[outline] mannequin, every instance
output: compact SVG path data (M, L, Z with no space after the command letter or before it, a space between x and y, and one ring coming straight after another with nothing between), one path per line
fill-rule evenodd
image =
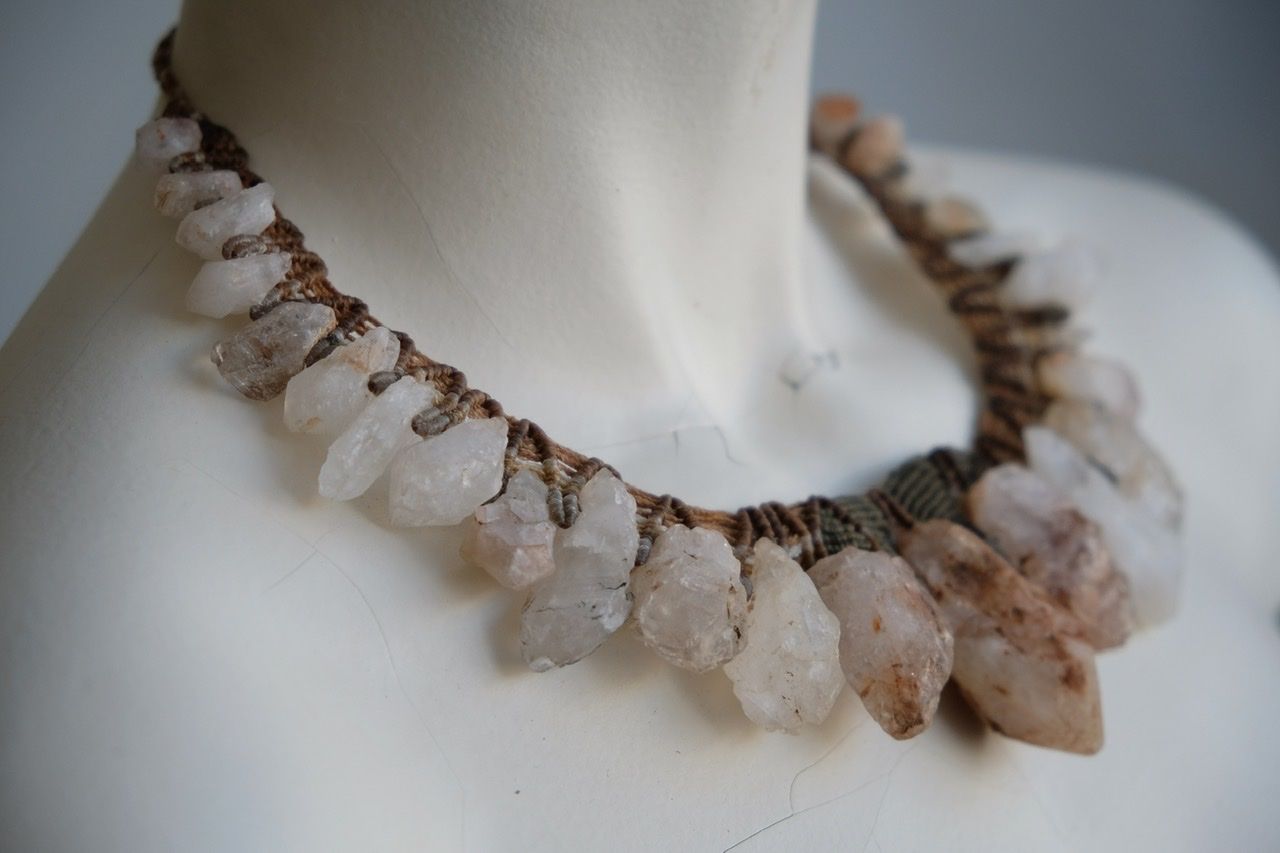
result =
M1262 557L1277 546L1267 489L1248 472L1277 470L1278 390L1235 364L1275 364L1276 273L1223 218L1168 190L1087 170L951 155L955 183L1008 227L1075 236L1097 245L1111 265L1094 309L1098 351L1130 361L1147 391L1143 422L1191 493L1187 614L1100 661L1110 745L1088 762L985 736L954 701L925 736L903 744L883 738L847 693L826 725L792 738L763 735L742 719L725 678L677 672L622 635L581 664L540 677L523 671L515 645L516 601L457 560L458 531L389 529L382 489L348 506L315 497L323 445L284 432L277 404L247 404L222 385L206 359L210 344L236 327L185 316L181 297L198 264L172 243L172 225L150 211L151 179L129 167L0 357L4 667L9 839L62 847L623 847L728 847L777 821L746 844L1009 846L1187 842L1171 814L1245 847L1265 833L1258 776L1280 765L1274 738L1251 744L1280 695L1276 679L1257 679L1248 657L1274 638L1269 615L1280 590ZM375 14L343 4L187 2L180 23L175 65L194 101L238 134L340 286L560 441L606 458L639 486L716 507L855 490L912 452L966 441L974 407L961 334L851 190L804 157L812 2L387 3ZM1211 810L1183 765L1242 786ZM1210 719L1225 702L1240 716L1226 735ZM1212 659L1187 690L1185 666ZM1233 505L1199 498L1231 489Z

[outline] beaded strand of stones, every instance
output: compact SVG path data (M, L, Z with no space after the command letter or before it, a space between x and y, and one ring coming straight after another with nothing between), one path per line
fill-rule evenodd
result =
M504 586L526 593L519 643L534 671L571 664L588 655L628 621L658 656L699 673L723 668L748 717L766 728L787 731L824 720L847 681L886 733L910 738L928 727L949 678L992 729L1031 743L1088 754L1101 747L1102 723L1093 652L1121 644L1134 624L1152 624L1172 614L1178 589L1181 498L1171 474L1134 428L1137 394L1124 367L1078 352L1078 336L1065 324L1087 267L1076 252L1028 252L1023 241L992 232L972 204L950 197L925 198L903 159L902 124L888 117L863 122L851 98L822 98L813 113L812 146L859 184L974 338L986 397L973 452L942 448L905 462L867 494L716 512L629 487L611 466L556 444L536 424L507 415L496 401L468 385L461 372L421 354L408 336L381 325L361 301L338 292L297 228L276 210L273 188L253 173L234 135L195 110L172 74L172 32L157 48L154 71L168 99L164 115L137 131L137 157L159 173L155 207L179 223L176 241L205 260L188 291L187 307L210 318L248 313L251 323L215 346L211 360L231 386L255 401L284 395L283 415L288 429L333 437L319 476L319 492L334 500L352 500L387 474L393 525L467 525L461 554Z

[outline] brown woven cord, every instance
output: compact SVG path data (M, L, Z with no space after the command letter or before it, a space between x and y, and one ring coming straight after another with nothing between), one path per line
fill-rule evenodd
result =
M794 551L803 566L850 545L869 550L893 550L894 532L917 518L957 517L963 491L991 464L1023 458L1021 429L1039 418L1047 402L1035 388L1033 368L1036 357L1052 348L1051 333L1068 319L1066 310L1054 306L1028 311L1008 311L997 302L997 291L1012 266L1012 261L972 270L950 259L946 240L931 232L921 204L903 199L897 190L908 169L903 162L879 176L850 171L843 155L857 134L856 129L841 145L835 159L870 196L918 266L941 293L972 338L979 365L984 403L972 452L943 448L909 461L893 471L882 486L863 495L834 498L816 497L792 505L770 503L729 512L694 507L668 495L658 496L627 485L637 504L643 563L657 533L673 523L704 527L723 534L741 558L758 538L767 537ZM498 401L469 386L462 371L424 355L407 334L396 332L402 347L395 369L370 378L370 389L377 393L405 374L435 385L442 399L413 420L414 431L429 436L469 417L505 417L510 423L506 478L522 466L539 468L550 489L549 503L555 523L566 526L577 516L577 492L604 463L554 442L536 423L507 415ZM309 301L330 306L338 318L337 328L310 353L309 364L380 324L362 300L341 293L329 279L323 259L306 247L303 233L277 210L277 220L260 236L233 237L223 248L224 258L241 257L276 250L292 254L290 275L250 315L256 319L284 301ZM178 81L172 67L173 30L156 47L152 67L166 99L163 115L198 120L203 134L202 151L175 157L171 171L235 170L247 188L263 180L248 167L248 154L231 132L197 111Z

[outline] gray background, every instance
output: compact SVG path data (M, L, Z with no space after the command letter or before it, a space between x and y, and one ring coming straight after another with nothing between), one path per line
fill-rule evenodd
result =
M871 108L903 114L916 140L1056 157L1141 172L1181 185L1222 208L1262 239L1274 253L1280 248L1280 95L1280 4L1270 0L1084 0L1032 3L1015 0L823 0L818 24L815 90L855 90ZM0 340L6 336L66 252L129 154L133 130L155 103L147 62L152 45L177 15L178 0L48 0L41 2L0 1L0 215Z

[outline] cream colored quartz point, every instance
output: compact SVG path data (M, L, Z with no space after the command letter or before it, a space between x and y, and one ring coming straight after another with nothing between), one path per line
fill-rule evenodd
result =
M953 676L970 706L998 732L1029 743L1088 755L1102 748L1103 734L1099 689L1092 648L1084 641L1078 621L1053 603L976 535L953 522L934 520L916 524L899 536L900 552L927 584L952 629L955 642Z
M1128 369L1116 361L1069 350L1060 350L1038 359L1036 363L1036 376L1039 386L1050 396L1094 403L1120 418L1131 420L1137 415L1140 399L1137 383Z
M319 491L322 496L335 500L350 500L364 493L382 473L401 448L417 440L410 427L413 416L432 404L435 396L434 388L408 375L389 386L363 408L359 414L331 445L319 475Z
M171 161L179 155L196 151L200 148L202 133L198 123L191 118L171 117L160 117L144 125L137 130L135 138L135 149L138 160L154 172L161 173L166 172Z
M723 667L748 718L768 730L794 731L804 724L820 724L828 715L845 683L839 660L840 623L823 602L812 580L784 550L768 539L757 541L752 556L752 597L745 625L745 647Z
M524 659L535 672L572 664L591 653L625 622L632 606L626 587L636 558L639 539L635 520L636 504L623 483L607 470L600 470L582 489L579 496L580 513L571 527L557 531L554 543L555 572L533 588L521 613L521 643Z
M666 661L696 672L707 672L729 661L739 650L746 611L747 596L741 580L741 567L726 539L720 533L704 528L691 528L678 524L664 530L656 539L647 562L632 573L633 621L644 643Z
M400 349L399 339L386 327L378 325L354 341L339 347L292 378L286 387L283 414L285 425L290 431L331 435L341 433L375 396L367 387L371 374L394 368Z
M177 229L176 240L178 244L207 260L222 260L222 246L231 237L245 234L256 235L265 230L275 220L274 190L270 184L264 182L243 190L229 197L192 211L183 218Z
M390 466L390 510L392 523L401 526L449 526L460 523L501 489L508 428L505 417L464 420L441 433L409 444L399 451Z
M270 400L282 392L291 378L303 370L306 358L317 343L336 326L336 317L332 309L324 305L306 302L284 302L235 334L214 346L211 358L221 374L237 391L253 400Z
M1006 464L989 469L969 490L965 498L969 518L1021 573L1044 589L1052 599L1072 613L1082 624L1087 640L1098 650L1123 644L1134 624L1127 579L1114 565L1098 526L1083 516L1068 497L1022 465Z
M478 507L467 523L460 551L464 559L488 572L500 585L511 589L524 589L545 578L554 571L553 546L557 527L551 520L547 504L548 487L534 471L523 467L509 478L505 489L499 497Z
M890 735L901 740L923 732L933 719L942 689L951 675L954 639L935 602L905 560L885 552L872 552L850 547L820 560L809 570L809 578L815 583L824 603L840 621L839 656L844 675L872 718Z
M158 180L154 196L154 207L164 216L180 219L199 207L233 196L243 189L238 173L228 170L214 170L202 172L182 172L162 175Z
M193 312L213 318L221 318L233 314L247 313L267 295L275 285L285 278L290 268L291 255L287 253L270 253L240 258L205 262L193 281L186 295L186 307Z

